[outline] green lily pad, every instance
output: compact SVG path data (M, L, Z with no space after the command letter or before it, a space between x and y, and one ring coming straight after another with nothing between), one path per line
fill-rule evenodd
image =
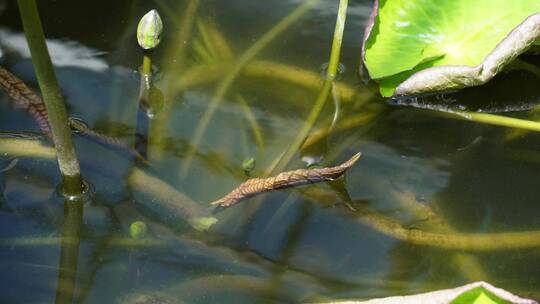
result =
M325 304L415 304L419 303L428 304L539 304L535 300L522 298L512 294L502 289L493 286L485 282L475 282L460 287L436 291L414 295L389 297L364 301L365 300L357 301L353 300L325 302Z
M496 296L492 293L482 287L477 287L463 293L453 300L450 304L511 304L511 302L502 299Z
M509 62L532 45L538 43L540 38L540 0L522 0L516 1L498 0L380 0L375 2L373 14L364 37L363 61L371 77L381 83L381 92L383 96L399 95L408 95L459 88L481 84L487 82Z

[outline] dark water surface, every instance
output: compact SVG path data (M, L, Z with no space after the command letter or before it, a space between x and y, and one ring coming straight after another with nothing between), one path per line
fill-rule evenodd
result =
M309 146L296 155L286 168L303 168L308 164L333 165L362 150L364 156L343 178L335 182L264 194L217 213L207 213L208 202L218 199L247 178L241 163L252 156L257 162L250 176L261 176L288 147L305 121L320 88L321 67L328 59L338 1L321 1L254 57L260 68L237 78L225 95L194 154L190 169L185 168L194 132L225 74L232 69L231 63L304 0L256 1L244 0L200 1L191 38L186 41L177 40L187 1L39 1L43 24L69 113L85 121L94 130L134 144L137 127L138 68L143 58L134 38L138 18L155 6L161 13L165 27L162 43L153 55L157 69L156 84L171 105L165 116L170 117L159 145L149 138L149 165L136 164L130 152L80 136L74 137L85 179L93 186L94 198L85 205L75 287L58 279L64 207L55 191L60 179L53 159L5 154L4 136L0 140L0 303L51 303L59 290L72 289L76 303L291 303L351 298L360 299L423 292L484 280L525 297L540 299L540 248L524 244L484 248L473 240L476 235L495 235L490 243L502 243L500 232L540 231L540 135L457 120L419 109L388 106L373 90L363 85L357 75L363 26L370 11L371 1L350 1L342 58L345 71L340 81L354 94L335 96L341 106L336 123L328 134L334 114L334 102L329 100L318 120ZM36 89L31 62L25 46L15 1L1 1L0 38L1 64ZM0 132L39 131L29 115L14 106L5 94L0 92ZM402 233L424 231L449 235L450 243L461 235L470 240L451 247L404 238ZM188 224L193 215L214 217L219 221L206 231L198 231ZM131 239L129 226L135 221L144 221L149 228L145 239ZM222 46L205 50L205 39L221 32ZM399 223L400 232L384 230L377 222ZM179 192L195 201L195 206L185 207L186 197L178 198ZM523 112L509 114L530 119L535 113ZM183 60L177 53L181 45L188 47ZM250 117L256 117L257 128L250 124ZM224 43L231 48L228 56Z

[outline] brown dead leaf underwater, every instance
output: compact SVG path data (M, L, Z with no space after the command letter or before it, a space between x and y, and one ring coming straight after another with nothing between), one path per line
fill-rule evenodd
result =
M213 205L217 205L221 207L229 207L244 199L255 196L259 194L275 190L326 181L333 181L342 175L358 161L361 156L361 152L354 155L348 160L341 164L333 167L306 169L301 169L283 172L276 176L265 178L253 178L246 181L241 184L224 197L211 203Z

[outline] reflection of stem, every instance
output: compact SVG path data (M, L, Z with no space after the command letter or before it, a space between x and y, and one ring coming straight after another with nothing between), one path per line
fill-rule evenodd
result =
M218 106L225 96L229 88L245 66L263 49L274 39L308 11L315 4L321 0L310 0L297 8L281 21L273 28L265 34L246 51L238 60L232 69L221 82L218 87L196 129L189 146L189 149L184 159L184 163L180 174L185 177L189 170L195 153L198 149L201 141Z
M53 159L55 156L55 151L51 147L44 145L41 141L37 140L17 138L6 138L0 137L0 154L5 155L12 155L22 157L32 157L46 159Z
M170 219L177 222L183 220L190 224L194 229L203 231L208 229L217 222L216 218L211 216L210 211L204 206L195 202L190 198L163 181L146 173L140 169L134 168L128 180L131 186L144 194L149 195L151 199L138 202L151 211L160 215L163 220Z
M427 221L423 226L436 232L449 233L455 233L456 231L448 222L437 214L430 206L419 203L414 194L410 192L391 189L390 192L398 203L418 219L426 219ZM451 256L451 260L467 279L473 281L488 280L488 276L480 263L475 256L465 253L456 253Z
M138 107L136 125L136 133L141 136L143 140L143 144L136 145L135 149L145 158L147 157L147 145L151 120L155 114L154 106L151 102L150 97L151 99L150 93L152 89L152 50L145 51L143 57L143 63L140 72L140 83L138 101Z
M377 231L393 238L414 244L456 250L479 251L502 250L511 250L533 248L540 247L540 231L536 230L524 232L486 233L438 233L428 232L416 229L407 229L398 223L392 220L375 213L364 211L360 211L358 217L359 221Z
M59 167L62 174L64 192L69 195L80 195L83 190L79 164L74 148L71 136L71 130L68 124L66 110L64 102L47 48L36 3L35 0L19 0L18 3L23 26L30 51L34 68L48 113L48 117L51 127L56 150Z
M322 83L320 73L313 72L302 68L281 63L263 60L255 60L247 65L242 72L243 76L258 78L268 78L275 79L310 89L310 90L319 91ZM177 78L176 87L179 90L186 90L186 89L207 84L216 81L234 66L231 62L214 65L201 65L192 67L185 72L181 77ZM359 91L344 83L335 81L335 89L343 102L351 102L357 99L366 100L373 95L366 91Z
M66 200L64 203L64 221L61 246L60 263L55 303L72 303L73 296L76 284L77 272L77 265L79 253L80 236L83 212L83 199L81 198L75 200Z
M63 242L67 244L70 243L73 245L75 241L74 239L44 236L42 237L32 237L25 237L9 239L0 239L0 247L17 247L40 246L57 246ZM146 247L166 246L167 242L162 240L154 239L143 239L121 238L113 237L108 240L108 246L113 247L125 247L129 248Z
M261 129L256 117L255 116L249 105L244 97L240 95L237 95L236 99L240 105L248 122L251 127L254 139L257 144L259 148L264 149L264 138L262 134Z

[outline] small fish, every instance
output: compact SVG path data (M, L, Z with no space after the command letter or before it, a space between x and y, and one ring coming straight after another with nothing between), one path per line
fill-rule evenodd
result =
M337 166L324 168L300 169L281 173L274 177L262 178L253 178L246 181L222 198L211 203L213 205L218 205L222 207L229 207L243 199L251 197L269 191L325 181L332 181L344 174L350 168L356 163L362 154L359 152L343 163Z

